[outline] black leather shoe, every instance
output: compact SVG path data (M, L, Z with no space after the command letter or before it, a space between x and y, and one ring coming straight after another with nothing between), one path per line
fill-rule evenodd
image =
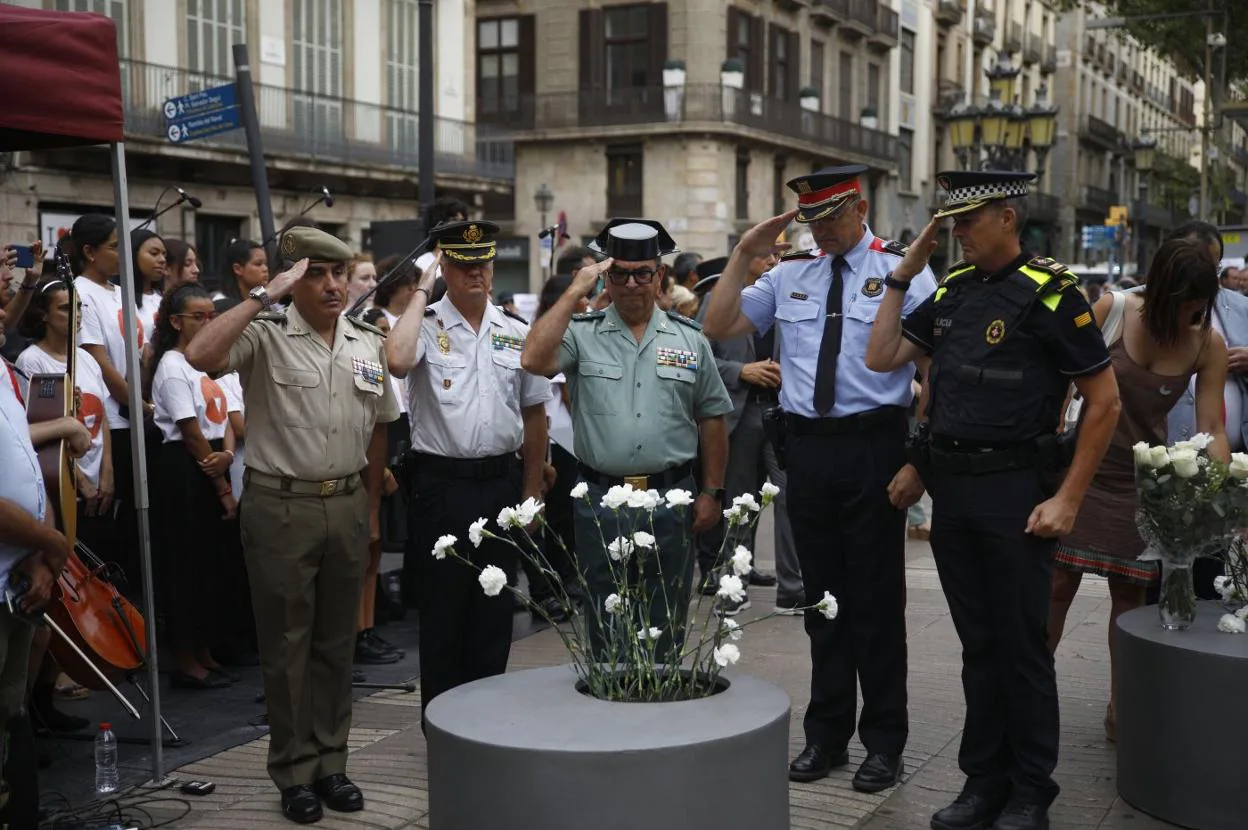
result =
M406 656L405 650L391 643L383 638L377 633L375 628L369 628L364 633L369 641L385 650L391 651L397 654L401 658Z
M353 812L362 810L364 806L364 799L361 792L357 786L351 782L345 774L334 774L318 780L315 785L315 791L330 809L339 812Z
M991 799L983 795L974 793L962 793L948 806L936 812L933 816L930 823L932 830L987 830L1003 809L1004 799Z
M1047 808L1036 804L1017 802L1011 802L1003 810L992 825L992 830L1048 830L1049 824L1047 813Z
M777 581L776 575L772 572L756 569L752 569L748 575L748 583L750 586L765 587L770 587L776 585Z
M901 755L891 755L883 753L874 753L869 755L857 771L852 781L853 789L866 793L875 793L893 786L898 783L903 767Z
M360 632L357 637L354 655L354 663L358 665L383 665L396 663L402 658L398 653L379 644L373 638L366 636L366 632Z
M228 679L211 673L206 674L202 679L186 673L174 670L170 675L170 687L176 689L202 690L227 688L232 685Z
M282 813L285 818L296 823L305 824L315 823L321 819L323 815L321 803L312 785L305 784L284 788L281 792L281 801Z
M789 777L790 781L805 782L818 780L827 776L833 768L838 768L847 765L849 760L848 753L844 751L834 754L827 753L821 747L812 744L807 746L789 765Z
M552 596L544 599L536 603L536 608L531 609L530 613L535 621L545 622L547 618L556 624L568 621L568 615L562 604L557 598Z
M367 675L363 672L357 669L353 669L352 674L352 683L362 683L367 682Z

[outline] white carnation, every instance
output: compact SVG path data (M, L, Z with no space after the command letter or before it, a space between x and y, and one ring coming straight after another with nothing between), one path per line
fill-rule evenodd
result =
M727 574L720 577L718 590L716 596L736 602L741 602L745 599L746 591L744 584L739 576L731 574Z
M584 498L588 492L588 486L586 482L580 481L570 490L570 496L574 499Z
M1226 633L1241 634L1248 630L1248 625L1245 621L1235 614L1228 614L1221 615L1217 626L1219 631Z
M837 601L833 595L826 590L823 597L815 606L816 610L828 620L832 620L836 618L839 610Z
M723 510L723 515L728 521L730 527L734 526L740 523L742 519L742 509L738 506L737 506Z
M618 537L607 546L608 554L613 561L619 561L627 559L631 554L633 550L633 543L622 537Z
M533 523L545 505L533 497L530 497L521 504L515 508L517 526L526 527Z
M769 481L763 484L760 493L762 505L766 507L774 501L775 497L779 495L781 488Z
M624 602L618 594L612 593L604 600L604 608L607 613L612 614L616 613L624 604Z
M728 638L734 641L738 641L743 637L743 632L740 625L733 619L729 617L724 617L721 621L721 627Z
M735 550L731 558L731 562L734 573L739 576L745 576L749 574L751 570L752 556L751 552L744 546L738 545Z
M484 538L484 529L488 520L484 518L480 518L470 525L468 535L470 541L474 547L479 548Z
M492 565L487 565L480 573L478 580L485 594L492 597L498 596L507 584L507 577L504 571L499 567Z
M453 547L457 541L457 537L453 535L448 534L439 537L435 543L432 553L434 557L439 560L445 559L447 551Z
M612 486L603 497L601 503L602 507L612 510L617 510L629 502L629 498L634 489L630 484Z
M1205 433L1198 433L1192 436L1188 443L1197 451L1202 451L1206 449L1213 440L1212 435Z
M1229 472L1232 477L1241 480L1248 479L1248 453L1232 453L1229 468Z
M683 489L671 489L665 495L665 499L669 507L673 508L687 506L692 504L694 500L691 492Z
M650 490L646 491L634 489L628 495L627 503L629 507L634 508L652 511L657 507L659 500L657 491Z
M726 667L737 663L740 658L740 651L738 647L731 643L726 643L714 649L713 656L716 663L721 667Z
M733 506L741 509L743 515L747 510L757 512L761 509L753 494L751 493L745 493L734 498L732 501Z
M1239 619L1248 621L1248 605L1245 605L1236 610L1235 614Z
M1169 457L1176 476L1185 479L1195 476L1199 471L1197 451L1193 449L1170 450Z
M1219 575L1213 579L1213 586L1215 590L1220 596L1223 601L1229 600L1234 590L1234 586L1229 577L1223 575Z
M648 640L653 641L659 639L662 634L661 629L656 627L638 629L637 636L638 640L644 642Z
M656 540L652 534L642 531L638 531L633 534L632 541L633 545L638 548L644 548L649 549L654 547Z
M510 507L504 507L500 512L496 520L498 525L504 530L520 526L519 522L519 518L514 508Z

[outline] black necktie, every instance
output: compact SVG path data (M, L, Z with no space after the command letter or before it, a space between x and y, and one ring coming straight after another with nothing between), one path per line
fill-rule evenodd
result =
M837 255L832 261L832 280L824 310L826 315L823 334L820 346L815 383L814 405L819 416L826 416L833 408L835 400L837 361L841 347L843 322L842 309L843 282L842 271L846 261Z

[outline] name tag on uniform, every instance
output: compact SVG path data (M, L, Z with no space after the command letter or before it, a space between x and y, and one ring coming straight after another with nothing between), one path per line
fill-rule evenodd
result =
M698 367L698 356L696 351L659 347L656 352L658 366L670 366L684 368L696 371Z
M524 339L516 336L494 333L491 337L492 346L494 350L505 350L522 351L525 343Z
M802 292L794 291L789 294L791 299L800 300L808 300L808 294Z
M352 359L353 373L370 383L379 384L383 382L384 378L384 371L382 365L378 362L369 360L362 358L356 357Z

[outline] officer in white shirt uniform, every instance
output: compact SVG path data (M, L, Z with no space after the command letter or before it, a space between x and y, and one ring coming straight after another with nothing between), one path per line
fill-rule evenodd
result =
M545 404L551 394L549 381L521 370L520 357L530 326L491 303L496 224L480 221L446 223L433 229L442 251L442 272L448 288L445 298L427 307L434 271L426 268L412 300L386 342L386 355L393 375L408 378L408 407L412 433L410 531L418 561L417 586L421 614L420 641L422 706L426 707L437 695L466 682L504 672L510 650L513 606L510 596L485 597L473 569L451 558L437 560L430 554L438 537L450 533L465 541L458 548L480 566L496 565L505 571L514 586L519 554L509 544L487 539L476 549L467 543L468 526L480 517L492 519L506 506L514 506L529 497L541 497L547 445Z
M862 685L863 707L856 729L869 754L852 781L856 790L873 793L897 783L907 734L904 556L906 510L922 493L921 480L906 459L907 409L912 399L913 364L887 374L873 372L864 365L867 342L890 275L905 253L904 246L875 237L865 223L868 208L858 178L867 168L857 165L825 169L786 183L798 196L798 209L758 225L741 239L710 298L703 324L708 337L721 340L778 326L782 339L780 404L785 414L789 512L808 605L830 591L840 603L835 621L809 610L804 617L812 654L811 700L804 719L807 746L789 767L791 780L813 781L848 763L847 744L854 733L858 683ZM819 248L786 254L777 266L742 291L750 258L771 252L777 235L793 219L808 225ZM905 310L917 307L937 286L927 268L911 284Z

